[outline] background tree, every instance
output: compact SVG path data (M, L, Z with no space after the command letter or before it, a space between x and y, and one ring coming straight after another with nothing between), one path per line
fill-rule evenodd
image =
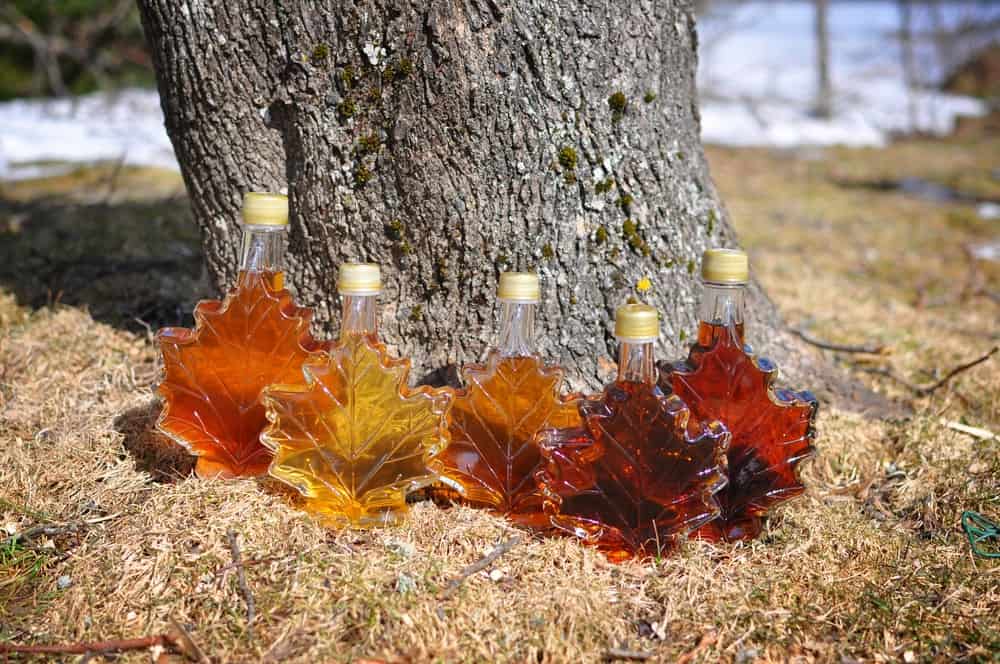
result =
M149 59L144 48L138 14L133 0L5 0L0 6L0 99L32 95L63 95L90 91L116 83L149 83Z
M210 271L220 289L231 281L236 264L238 208L244 190L288 188L291 208L290 277L303 302L317 306L319 324L336 328L335 272L342 260L381 262L386 277L382 321L383 336L399 353L414 356L416 373L431 382L449 379L449 366L477 358L492 338L495 286L500 270L537 269L543 277L544 300L539 310L543 352L570 367L575 387L595 387L613 370L611 324L613 310L630 296L651 302L664 313L661 358L680 356L696 326L699 258L704 248L737 244L709 174L700 142L695 80L697 38L691 2L613 2L609 0L375 0L355 2L139 0L142 20L151 49L167 125L203 236ZM815 362L785 332L775 308L758 288L752 297L753 337L796 375Z

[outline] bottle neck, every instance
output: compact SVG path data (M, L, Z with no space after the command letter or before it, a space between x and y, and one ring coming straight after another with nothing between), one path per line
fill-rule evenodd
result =
M501 300L502 304L498 344L498 350L503 357L526 357L535 353L534 326L535 303L530 303L507 300Z
M284 227L270 228L245 225L243 228L240 272L268 272L275 273L284 271L285 235Z
M650 384L656 383L657 377L654 359L653 340L620 339L618 370L618 382L636 382Z
M377 336L377 312L376 295L356 295L344 294L342 298L342 320L340 338L344 340L349 337L362 335Z
M704 290L700 313L700 320L702 324L718 328L727 328L736 332L741 342L743 335L746 283L727 284L712 282L704 282Z

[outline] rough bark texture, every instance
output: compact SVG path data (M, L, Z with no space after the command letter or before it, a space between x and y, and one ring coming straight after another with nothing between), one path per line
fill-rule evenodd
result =
M737 243L708 173L700 143L695 81L697 36L690 3L546 0L286 1L140 0L143 22L152 49L169 132L179 158L217 286L225 286L234 276L239 199L246 189L288 187L291 203L290 279L303 303L317 307L319 323L335 334L339 314L334 284L337 265L346 260L376 261L383 265L382 333L395 352L414 357L415 375L441 381L450 365L478 358L494 335L494 292L500 271L538 269L544 283L539 325L540 351L569 367L574 387L596 387L613 371L613 310L630 296L650 302L664 312L659 357L682 357L697 320L699 254L706 248ZM769 349L797 375L816 360L779 331L782 323L770 301L755 286L752 301L752 338L774 340ZM645 293L635 287L644 276L652 282Z

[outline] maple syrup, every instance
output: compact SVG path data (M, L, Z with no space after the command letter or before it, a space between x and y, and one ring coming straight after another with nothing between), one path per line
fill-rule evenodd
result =
M676 395L666 396L657 385L652 346L659 332L657 311L645 305L625 305L616 312L616 336L620 342L618 378L606 387L602 395L584 400L581 405L582 427L544 431L539 437L546 464L538 476L553 525L603 550L610 560L619 561L635 556L659 556L671 550L691 532L717 516L720 510L713 496L725 484L724 457L730 435L718 421L703 423L691 415L685 403Z
M810 393L773 388L777 370L767 359L755 357L744 341L744 320L745 288L749 278L748 261L745 253L731 250L710 250L704 255L702 271L705 291L702 303L698 339L691 349L686 362L675 365L662 381L663 387L684 399L697 417L721 420L732 433L727 459L728 484L718 495L721 511L719 518L707 524L694 534L700 538L730 541L753 538L760 535L768 509L803 492L804 488L798 477L798 464L813 453L814 424L817 402Z
M440 480L440 462L436 457L449 444L448 415L454 393L448 388L408 388L409 360L392 358L378 338L376 297L381 290L380 269L374 264L346 264L341 266L338 289L342 296L343 312L340 338L328 351L306 362L298 379L266 388L263 397L270 423L260 438L275 454L269 474L297 489L305 498L305 508L319 516L327 525L369 527L398 521L406 513L406 495Z
M260 391L271 382L289 379L300 373L301 363L311 354L325 348L308 334L312 310L295 306L289 292L284 289L283 254L288 218L287 198L281 195L250 193L244 198L242 259L236 283L223 300L200 301L194 312L195 328L162 328L156 337L163 356L165 377L157 389L165 402L156 428L197 456L195 469L197 476L225 478L258 476L265 473L271 460L271 452L260 444L259 435L266 423L265 411L259 400Z
M488 350L484 364L467 364L462 371L465 387L458 392L451 413L451 442L441 456L445 477L452 479L457 488L439 486L434 489L434 498L454 500L492 510L522 525L544 529L550 525L535 478L543 461L535 437L542 429L580 426L579 395L562 396L563 370L545 363L536 353L534 339L534 311L541 295L537 274L505 272L500 275L498 295L502 308L498 345Z

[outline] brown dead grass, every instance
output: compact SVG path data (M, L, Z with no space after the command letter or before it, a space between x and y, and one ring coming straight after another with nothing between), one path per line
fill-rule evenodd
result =
M1000 564L972 557L957 522L963 509L974 509L1000 519L1000 441L979 441L944 427L942 420L1000 429L1000 373L995 360L959 376L950 387L913 403L916 416L903 422L880 421L826 409L820 416L819 456L804 470L809 492L782 512L760 541L735 547L690 543L674 558L642 564L609 565L600 554L564 539L527 539L495 564L499 578L477 573L446 601L437 595L463 568L517 531L483 512L417 503L403 526L370 532L326 532L293 506L286 494L264 482L203 482L190 477L190 461L152 433L156 355L146 338L93 322L85 312L68 306L26 311L5 294L0 299L0 524L18 532L42 522L95 522L75 532L0 551L0 640L44 643L140 636L165 631L171 618L187 627L196 643L216 661L347 661L365 656L393 661L596 661L612 646L648 651L656 661L847 661L949 660L994 661L1000 649ZM897 146L881 152L833 151L819 163L762 151L711 151L714 172L764 283L792 321L831 341L887 343L893 354L872 360L919 382L996 344L998 306L980 297L923 308L914 307L918 278L946 295L965 273L960 244L997 234L995 228L949 225L949 215L963 210L832 183L853 168L879 178L879 161L893 173L934 162L937 176L986 168L999 147L928 143ZM251 636L226 537L236 530L258 614ZM901 398L910 396L890 381L866 376L873 386ZM148 652L120 656L119 661L149 661Z

